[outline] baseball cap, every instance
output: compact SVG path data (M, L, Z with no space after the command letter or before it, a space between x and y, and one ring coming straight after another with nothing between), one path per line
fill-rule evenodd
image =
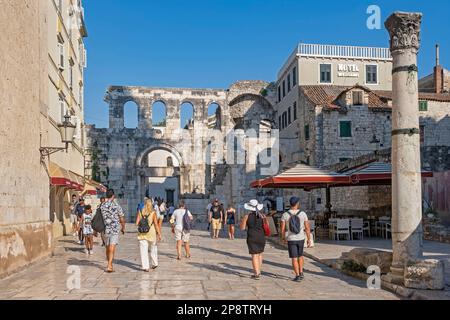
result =
M300 202L300 198L299 198L295 196L294 196L290 198L290 205L293 206Z

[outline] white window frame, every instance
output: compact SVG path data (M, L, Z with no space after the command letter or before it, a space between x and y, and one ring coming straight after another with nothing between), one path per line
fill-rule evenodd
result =
M318 68L318 80L319 84L328 85L332 85L333 83L333 64L331 63L319 63ZM321 66L324 65L329 65L330 67L330 82L322 82L321 79Z
M369 85L376 86L380 84L379 79L379 65L374 63L369 63L364 65L364 71L365 85ZM367 80L367 66L376 66L377 83L368 83Z

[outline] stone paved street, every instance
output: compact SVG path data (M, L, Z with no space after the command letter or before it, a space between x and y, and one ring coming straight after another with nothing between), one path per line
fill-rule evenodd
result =
M266 250L263 278L259 281L251 280L251 263L243 236L233 241L224 239L211 240L206 229L194 231L192 235L192 259L177 261L174 248L175 244L168 227L164 227L164 240L159 246L160 267L146 274L140 271L140 260L134 225L127 225L128 231L122 238L116 257L115 273L111 274L104 273L105 266L103 248L97 246L94 255L88 256L84 253L83 248L75 243L73 237L66 237L58 240L54 256L8 278L0 280L0 299L69 299L73 300L108 299L333 299L399 299L395 295L383 290L370 290L365 287L365 283L344 275L323 265L308 259L306 263L305 279L301 284L290 281L293 275L287 253L268 244ZM67 272L69 266L81 266L81 289L68 290L66 283L69 276Z

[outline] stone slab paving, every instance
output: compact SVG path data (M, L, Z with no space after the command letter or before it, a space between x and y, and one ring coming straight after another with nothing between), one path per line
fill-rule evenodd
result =
M106 300L209 299L231 299L248 300L267 299L271 300L280 299L310 300L315 299L399 299L395 294L382 290L368 290L364 282L345 275L322 264L309 259L306 260L305 280L301 283L291 282L293 275L287 253L267 243L262 280L256 281L251 279L251 262L243 235L233 241L225 239L212 240L202 225L191 235L192 259L176 260L175 243L168 227L164 226L164 239L159 245L160 267L146 274L140 270L140 258L135 226L127 225L127 232L121 239L115 262L115 273L109 274L103 272L106 266L103 249L98 244L93 255L89 256L84 253L83 247L76 244L73 237L67 237L57 240L54 256L0 281L0 299L89 300ZM80 271L80 288L69 290L67 284L72 266L78 266Z

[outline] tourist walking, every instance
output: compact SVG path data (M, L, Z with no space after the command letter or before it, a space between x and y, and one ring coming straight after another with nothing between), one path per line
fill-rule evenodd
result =
M113 267L113 263L116 247L119 243L119 231L123 234L125 233L125 223L124 214L122 209L115 200L115 194L113 189L107 190L105 203L101 206L101 210L103 217L105 225L106 258L108 263L107 267L106 272L110 273L114 272Z
M211 224L211 220L209 219L210 213L211 208L213 205L214 200L213 200L209 202L206 208L206 215L208 218L208 224L207 231L210 231Z
M85 206L84 199L82 198L81 197L75 207L75 212L77 216L77 221L78 239L78 243L81 245L85 244L84 243L84 238L83 229L81 225L82 214L83 215L84 214Z
M85 208L84 212L81 219L81 228L82 226L84 236L86 249L85 248L85 253L90 255L93 254L93 239L94 231L92 227L92 224L93 214L91 205L86 205Z
M106 200L105 197L101 197L100 199L100 203L96 210L96 213L94 214L100 213L101 215L101 207L102 205L105 201ZM100 235L102 242L102 247L105 247L105 233L104 231L100 233ZM98 235L98 234L95 230L94 232L94 236L97 237Z
M176 243L177 257L178 260L181 260L181 249L183 243L184 245L186 258L191 258L189 241L190 241L191 224L193 220L193 217L191 213L185 206L184 200L179 202L179 208L175 210L170 221L172 228L172 232L175 236Z
M311 245L311 237L309 221L306 213L300 210L300 199L297 197L292 197L290 200L291 209L284 213L281 219L281 233L283 241L287 241L289 256L292 260L292 264L295 275L294 281L298 282L304 279L304 275L303 271L304 261L303 252L305 244L305 237L309 248Z
M236 219L236 212L234 208L230 205L229 205L226 211L226 223L228 227L228 232L229 238L230 240L234 240L235 229Z
M149 273L150 267L155 270L158 266L158 256L157 241L161 241L161 233L153 203L151 199L146 198L144 201L144 207L138 213L136 221L136 225L138 226L138 238L140 251L142 270ZM149 246L150 250L151 264L149 262Z
M263 253L265 248L266 240L264 229L264 220L265 216L260 212L263 208L263 204L259 204L257 200L252 200L243 206L249 213L244 216L241 222L240 226L241 230L247 230L247 244L249 253L252 257L252 264L254 273L252 276L253 279L258 280L260 279L263 261Z
M70 216L70 220L72 228L72 233L74 237L78 238L78 217L76 212L75 209L78 203L77 198L77 197L74 193L71 198L70 208L69 206L69 208L71 213Z
M173 214L175 210L175 208L173 204L174 203L170 203L169 205L168 212L168 221L170 221Z
M209 214L209 221L212 227L212 238L214 239L218 239L219 237L220 230L222 229L222 222L224 218L224 213L222 207L221 207L218 199L215 199L212 206L211 207Z
M159 207L161 215L162 215L162 220L163 218L162 222L164 221L167 215L167 205L165 201L163 199Z

